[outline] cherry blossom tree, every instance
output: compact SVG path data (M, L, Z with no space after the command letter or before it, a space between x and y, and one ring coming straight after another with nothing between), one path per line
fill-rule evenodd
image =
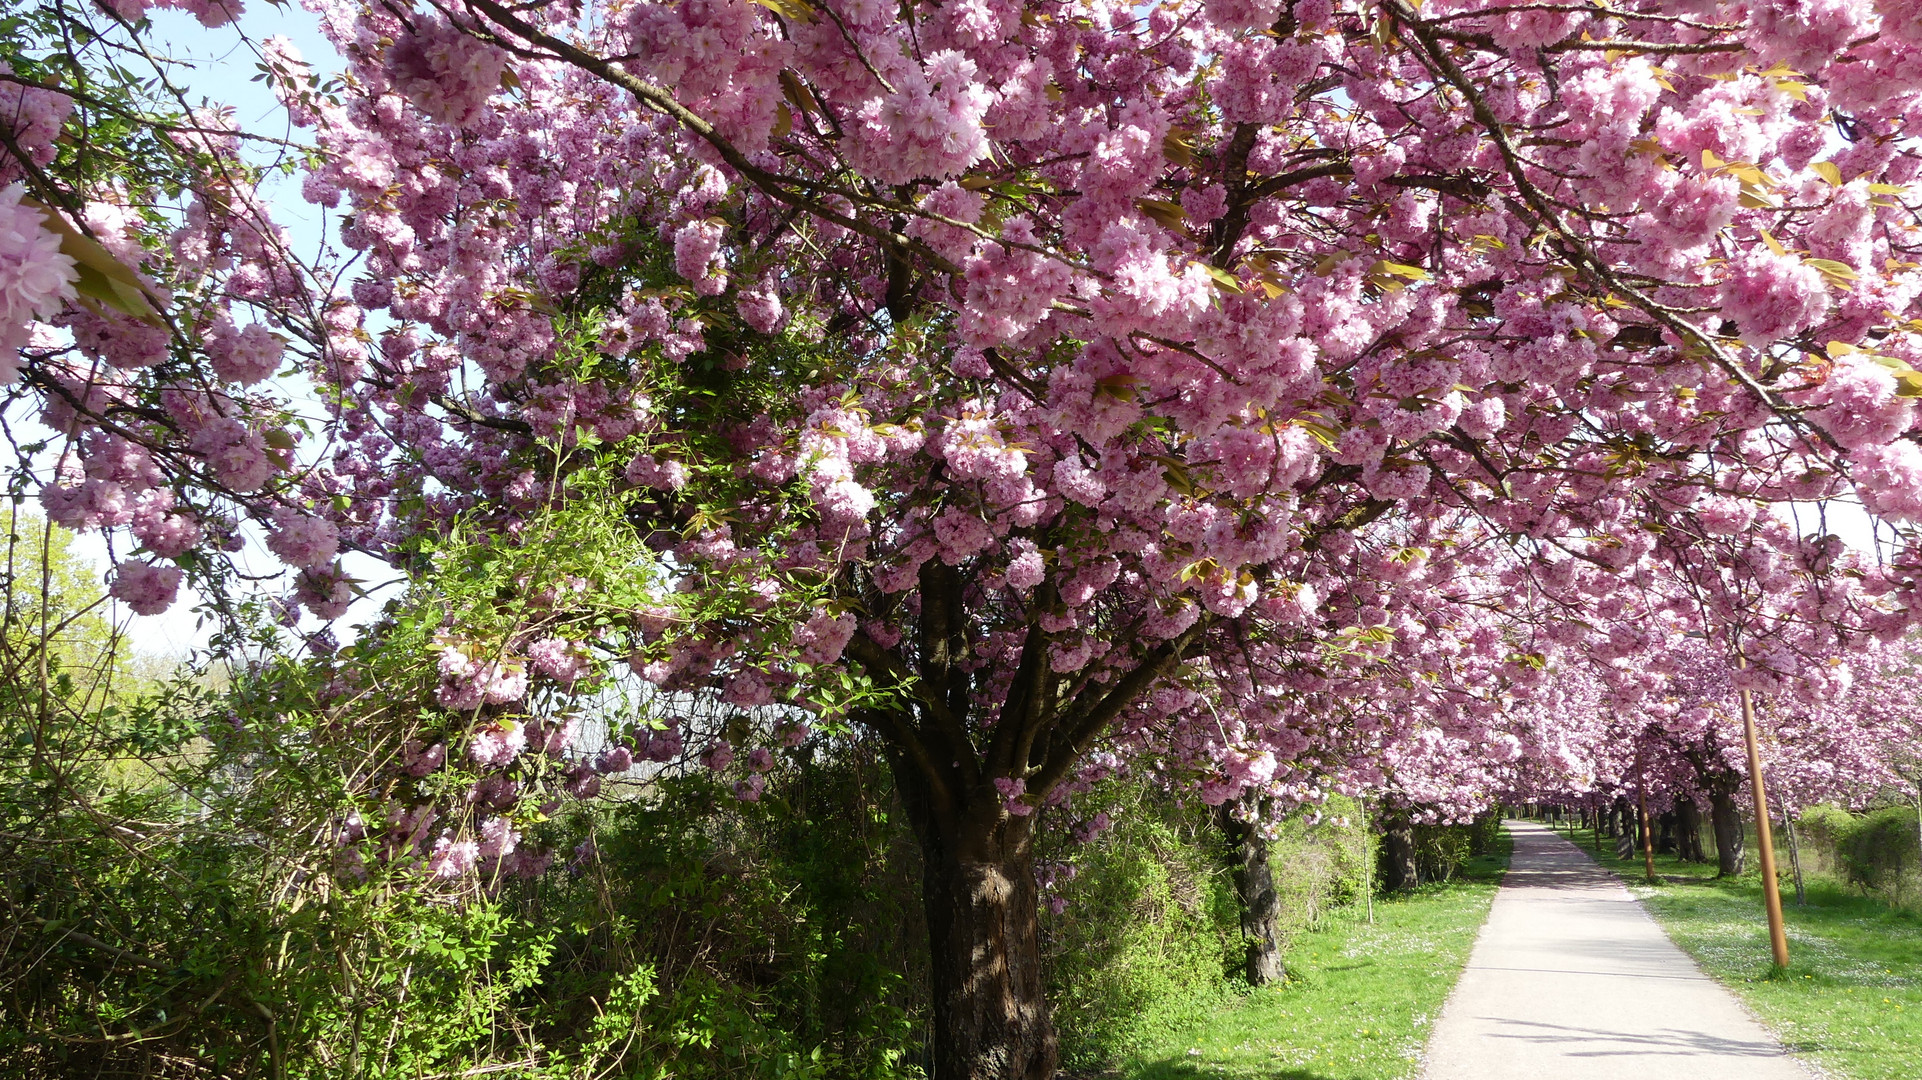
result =
M116 590L155 611L242 515L262 523L314 616L338 617L349 595L342 549L417 568L456 529L513 547L556 508L587 503L629 530L633 580L604 588L507 590L499 603L544 611L539 641L478 624L446 626L418 754L500 764L527 752L530 701L592 682L618 661L663 690L708 693L743 711L785 704L882 745L924 849L939 1076L1047 1076L1056 1058L1040 978L1031 847L1036 813L1134 746L1178 747L1223 801L1351 769L1354 784L1444 807L1539 771L1578 772L1577 744L1504 730L1502 718L1554 707L1544 684L1558 649L1595 658L1610 708L1668 717L1632 665L1696 634L1759 689L1821 682L1810 661L1913 623L1917 557L1904 545L1868 560L1768 509L1850 496L1899 528L1922 516L1922 449L1911 436L1922 352L1911 114L1922 27L1911 4L1599 4L1214 0L1154 5L1044 0L892 6L849 0L315 4L349 67L338 98L319 91L284 45L263 52L273 85L322 150L303 191L344 214L340 240L360 255L347 296L307 289L237 184L188 204L179 236L121 259L169 329L67 300L88 278L57 260L54 217L14 205L4 332L78 455L42 498L76 526L131 529L144 553L121 561ZM292 435L236 389L270 371L285 332L331 410L317 467L288 476ZM63 346L32 347L32 321L69 323L87 375L57 376ZM232 134L199 122L180 139L233 176ZM434 872L468 874L492 839L451 836ZM45 123L14 123L18 168L57 151ZM144 426L111 422L130 397ZM1368 660L1350 678L1327 658Z

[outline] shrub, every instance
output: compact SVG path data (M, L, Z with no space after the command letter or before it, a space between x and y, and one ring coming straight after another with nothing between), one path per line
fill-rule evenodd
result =
M1917 818L1914 806L1897 805L1879 808L1856 814L1836 806L1809 807L1798 819L1805 857L1867 892L1876 894L1893 905L1914 905L1922 901L1922 851L1918 850Z
M1083 1072L1101 1069L1206 1014L1231 992L1227 971L1240 955L1239 917L1232 885L1220 854L1220 842L1205 807L1140 794L1109 810L1116 826L1098 840L1082 846L1053 836L1044 855L1075 867L1053 893L1067 905L1058 912L1043 911L1042 935L1064 1067ZM1126 797L1119 789L1101 794Z

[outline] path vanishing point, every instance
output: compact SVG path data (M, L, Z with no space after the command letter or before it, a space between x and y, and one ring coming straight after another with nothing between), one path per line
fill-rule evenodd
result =
M1813 1075L1786 1054L1778 1042L1674 944L1614 876L1597 866L1581 850L1542 825L1512 820L1513 860L1460 980L1437 1021L1427 1049L1426 1080L1808 1080Z

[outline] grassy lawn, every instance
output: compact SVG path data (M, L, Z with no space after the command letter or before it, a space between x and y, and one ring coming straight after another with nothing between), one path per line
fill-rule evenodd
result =
M1807 905L1799 907L1785 881L1784 899L1792 962L1786 977L1770 978L1770 958L1759 874L1752 872L1734 881L1716 881L1714 865L1691 864L1658 854L1655 865L1663 884L1647 886L1642 861L1617 862L1606 839L1599 863L1621 875L1677 944L1697 960L1708 973L1733 990L1792 1050L1815 1063L1836 1080L1914 1080L1922 1075L1922 919L1859 894L1826 875L1807 878ZM1572 836L1585 851L1594 852L1592 833L1578 829Z
M1414 1074L1433 1021L1461 972L1509 857L1506 833L1500 851L1470 863L1456 882L1426 887L1405 898L1375 902L1373 926L1360 906L1345 907L1330 915L1319 930L1298 935L1286 956L1291 978L1285 986L1256 990L1201 1022L1182 1037L1128 1063L1121 1072L1129 1080L1218 1080L1222 1078L1270 1078L1274 1080L1399 1080Z

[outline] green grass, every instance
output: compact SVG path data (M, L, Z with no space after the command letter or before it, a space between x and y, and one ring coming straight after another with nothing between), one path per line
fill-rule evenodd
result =
M1858 893L1824 874L1806 878L1807 905L1797 905L1785 880L1784 901L1792 964L1784 975L1773 976L1759 875L1753 871L1733 881L1715 881L1715 865L1684 863L1668 855L1655 857L1660 885L1648 886L1640 854L1631 862L1617 862L1607 839L1599 863L1620 875L1677 944L1717 980L1730 987L1791 1050L1808 1058L1836 1080L1914 1080L1922 1075L1922 919ZM1592 832L1577 830L1572 836L1585 851L1594 852Z
M1498 852L1472 861L1455 882L1425 887L1404 898L1376 901L1372 926L1359 904L1340 909L1324 919L1322 928L1298 935L1287 954L1290 979L1283 987L1257 989L1218 1011L1178 1037L1126 1063L1120 1074L1128 1080L1221 1080L1225 1078L1267 1078L1271 1080L1400 1080L1415 1073L1432 1024L1460 974L1509 858L1509 843L1505 832Z

